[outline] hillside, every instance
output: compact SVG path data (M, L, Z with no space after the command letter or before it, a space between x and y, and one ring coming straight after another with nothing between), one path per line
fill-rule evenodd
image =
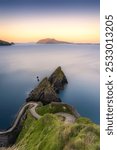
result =
M46 39L42 39L37 42L37 44L70 44L70 43L65 41L61 41L51 38L44 38Z
M21 150L99 150L99 136L100 138L99 126L93 123L93 122L86 118L80 117L73 123L66 123L63 118L60 117L55 114L47 112L39 120L35 120L28 112L27 119L24 121L24 125L22 130L18 138L15 146L10 149L12 150L16 150L14 149ZM44 106L43 105L43 109L45 109L44 107L50 107L49 105L48 106Z
M6 41L0 40L0 46L4 46L13 45L15 43L11 42L11 43Z

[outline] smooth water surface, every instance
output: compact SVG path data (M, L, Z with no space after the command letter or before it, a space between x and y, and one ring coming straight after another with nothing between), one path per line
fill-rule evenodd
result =
M88 117L94 121L94 122L99 123L100 94L99 91L99 45L93 45L89 44L89 45L83 44L85 45L65 44L61 45L61 44L18 44L11 46L1 46L0 49L0 129L4 129L8 128L11 124L17 113L19 109L25 101L28 93L38 84L36 78L37 74L41 81L45 76L49 76L58 66L61 66L66 75L69 82L64 91L60 92L60 96L63 101L72 105L77 109L80 115Z

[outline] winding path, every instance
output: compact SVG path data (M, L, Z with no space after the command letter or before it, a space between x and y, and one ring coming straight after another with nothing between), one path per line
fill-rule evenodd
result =
M0 135L3 134L9 133L13 131L16 127L22 115L26 109L27 107L31 106L31 108L29 108L30 111L34 118L38 119L39 118L41 117L35 112L35 109L39 104L35 102L28 102L30 103L26 103L21 109L18 114L14 123L12 127L5 131L1 131L0 134Z
M76 119L77 118L72 115L67 113L61 112L55 114L58 115L65 117L65 123L74 123Z
M8 129L4 131L0 131L0 147L4 147L8 145L9 141L8 143L10 137L8 136L10 135L12 136L15 131L15 129L16 131L20 123L20 121L27 109L29 110L32 116L36 119L40 119L41 117L35 110L37 106L40 106L40 104L35 102L29 102L24 105L22 107L18 113L14 122L11 128ZM77 118L73 115L67 113L61 112L57 113L55 113L55 115L59 115L65 117L65 118L64 122L67 123L74 123L76 119ZM18 132L20 132L19 130Z
M7 130L5 131L0 131L0 135L9 133L13 131L16 127L22 115L26 109L26 107L27 109L28 107L30 112L34 118L39 119L41 116L38 114L37 113L35 110L38 105L39 107L39 103L33 102L29 102L27 103L22 107L17 116L15 121L14 122L13 126ZM74 123L76 118L77 117L75 117L72 115L67 113L61 112L57 113L56 114L56 115L60 115L64 117L65 117L65 122L68 123Z
M29 110L33 117L37 119L40 119L41 117L35 110L37 106L40 106L38 105L40 104L36 103L32 105L34 106L29 109Z
M33 102L29 102L24 105L22 107L18 113L14 122L12 126L10 126L12 127L4 131L0 131L0 147L5 147L9 146L9 145L12 141L12 139L16 139L16 135L19 134L19 133L21 129L20 126L21 128L21 119L26 119L24 118L26 110L29 109L29 110L31 114L34 118L39 119L41 116L35 112L35 108L40 105L38 104L40 103Z

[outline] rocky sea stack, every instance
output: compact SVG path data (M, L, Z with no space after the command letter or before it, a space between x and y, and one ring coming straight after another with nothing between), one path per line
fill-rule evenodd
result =
M62 67L58 67L54 72L49 78L49 80L54 89L57 93L61 90L64 90L64 86L68 83L67 79L64 73L61 68Z
M48 79L47 77L42 80L35 89L31 91L31 92L26 100L27 102L32 101L37 101L35 102L41 101L44 105L52 102L61 102L61 100L58 96L57 93L61 90L63 90L65 85L68 83L67 80L67 79L62 70L61 67L58 67L52 74Z

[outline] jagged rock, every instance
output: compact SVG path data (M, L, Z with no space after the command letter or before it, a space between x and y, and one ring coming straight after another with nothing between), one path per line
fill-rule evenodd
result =
M38 86L33 90L32 91L29 95L30 96L26 99L27 103L29 101L40 101L44 104L47 104L51 102L59 102L61 101L59 97L58 99L58 97L52 86L48 80L48 78L44 78Z
M31 92L29 95L30 96L26 99L27 103L29 101L40 101L44 104L47 104L53 102L61 102L60 97L59 99L57 93L61 90L63 90L65 85L65 84L69 83L67 81L67 79L62 70L61 71L61 67L58 67L54 72L49 78L48 80L48 78L44 78L37 87L33 90Z
M64 87L68 82L66 77L60 66L53 72L55 73L51 73L53 74L49 77L49 80L54 89L58 94L59 92L59 91L64 89Z

